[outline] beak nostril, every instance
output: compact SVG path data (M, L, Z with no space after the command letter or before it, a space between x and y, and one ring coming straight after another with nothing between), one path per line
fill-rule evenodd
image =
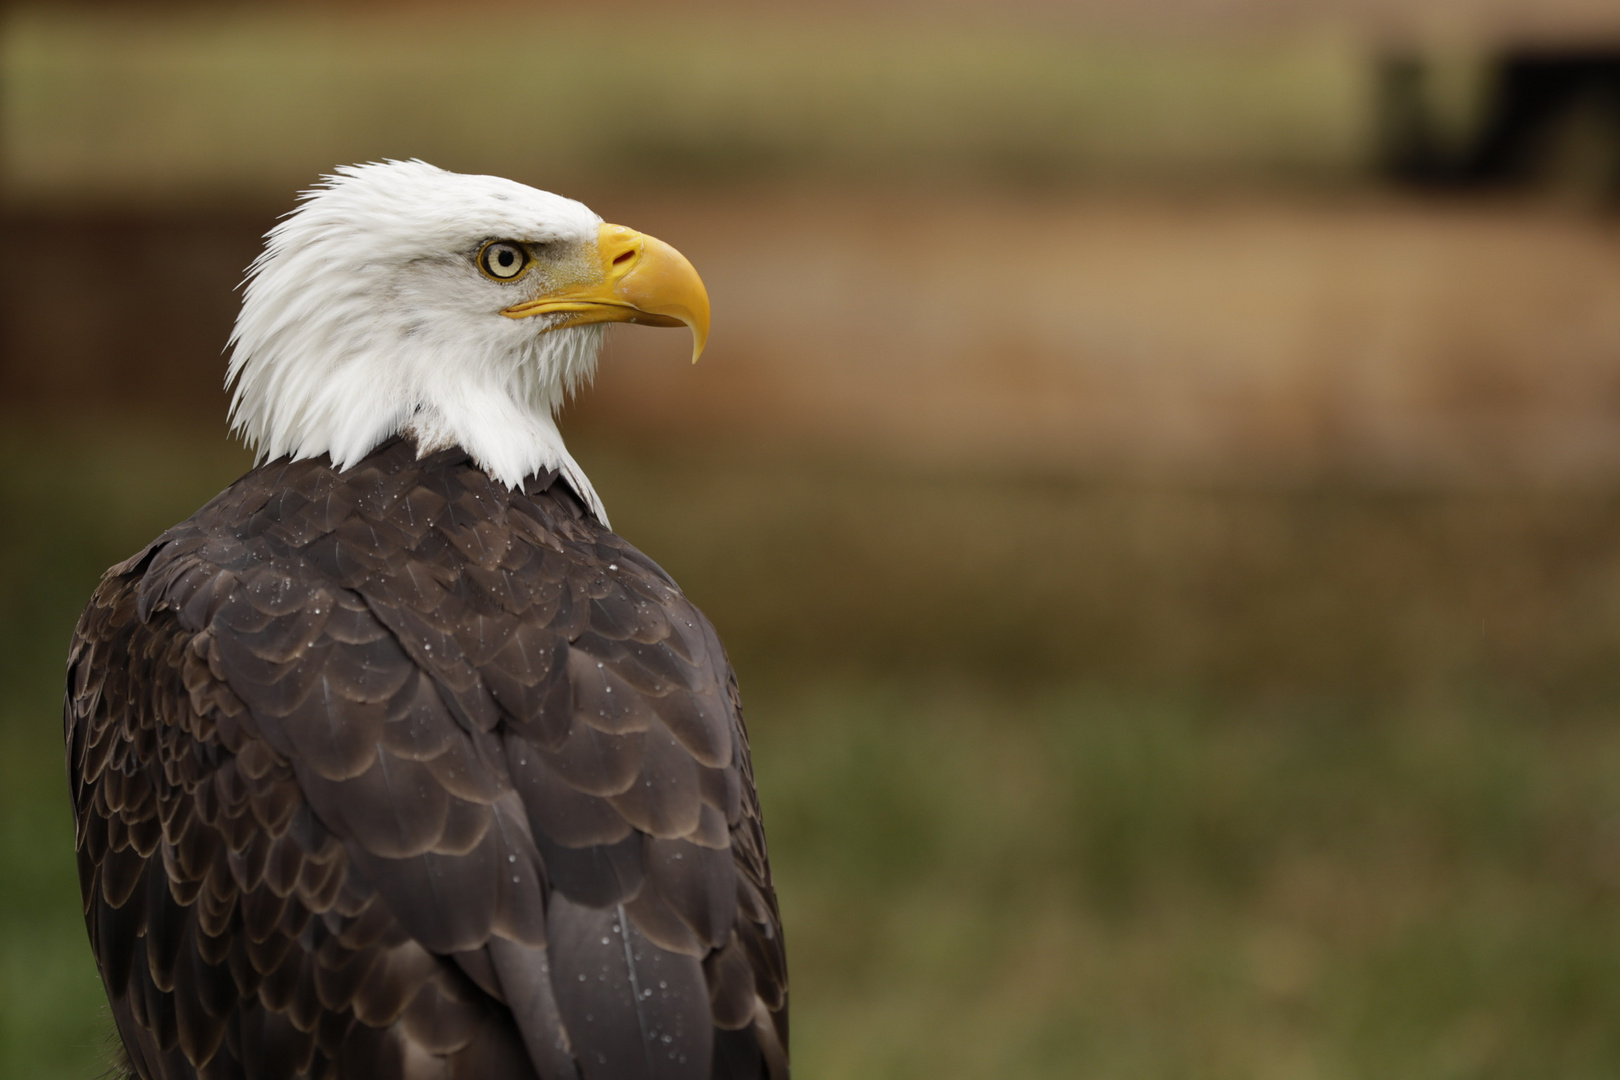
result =
M624 264L633 259L636 253L634 250L626 250L615 257L612 261L612 266L619 266Z

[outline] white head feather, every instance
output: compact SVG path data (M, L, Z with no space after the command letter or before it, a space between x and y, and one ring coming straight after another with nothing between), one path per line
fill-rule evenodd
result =
M570 393L592 378L605 327L591 324L546 331L553 316L511 320L499 312L514 301L512 286L486 278L473 261L482 243L499 238L538 244L594 241L601 219L581 203L504 179L446 172L419 160L342 167L300 196L302 203L267 234L267 246L248 272L243 304L232 335L227 384L233 386L231 425L263 459L330 455L336 469L348 468L397 432L414 435L422 453L459 445L496 480L512 486L542 469L557 468L605 524L606 518L594 488L568 453L552 416Z

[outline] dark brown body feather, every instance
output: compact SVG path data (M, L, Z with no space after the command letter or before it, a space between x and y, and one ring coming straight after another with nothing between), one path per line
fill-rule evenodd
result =
M263 465L104 579L75 631L68 678L66 736L86 922L114 1015L135 1070L143 1079L336 1077L345 1080L608 1080L786 1076L787 1010L783 946L735 682L713 628L655 564L591 518L565 484L543 475L514 492L494 483L457 450L417 459L413 444L395 439L343 474L321 459Z

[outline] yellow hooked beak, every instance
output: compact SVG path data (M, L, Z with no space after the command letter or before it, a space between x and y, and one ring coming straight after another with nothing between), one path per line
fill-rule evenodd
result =
M657 326L691 328L694 363L705 347L711 311L705 287L691 263L673 247L655 238L618 225L601 224L598 236L599 280L565 285L554 291L503 309L501 314L515 319L544 314L566 314L550 329L606 322L629 322Z

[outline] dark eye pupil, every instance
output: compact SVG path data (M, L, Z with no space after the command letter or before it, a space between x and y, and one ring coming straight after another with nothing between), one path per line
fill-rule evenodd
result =
M514 254L509 250L503 250L498 254L497 259L502 268L511 266L515 258Z

